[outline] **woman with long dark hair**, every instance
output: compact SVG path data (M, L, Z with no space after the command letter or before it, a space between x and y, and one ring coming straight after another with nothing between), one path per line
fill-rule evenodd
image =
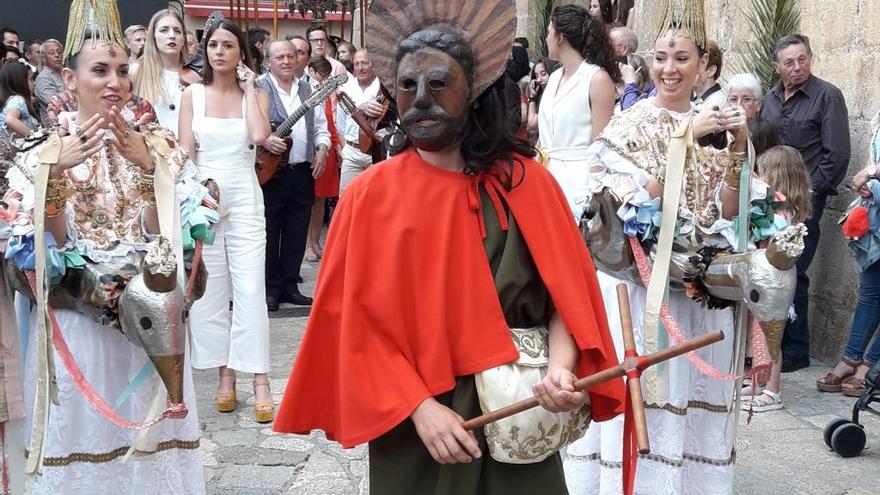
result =
M544 58L533 66L531 74L531 79L527 91L527 123L528 135L532 143L536 142L538 137L538 118L541 100L551 74L560 68L560 64L554 60L548 58Z
M611 25L614 21L614 14L612 6L612 0L591 0L589 9L588 11L590 16L597 19L605 24Z
M9 133L14 133L20 136L25 136L39 126L36 109L33 104L34 74L29 68L22 63L15 61L5 63L0 70L0 109L0 129Z
M267 375L270 366L269 325L265 294L266 233L263 196L254 169L256 146L262 144L270 134L267 96L254 87L255 73L249 68L252 63L244 34L235 23L224 19L206 33L206 65L202 84L187 86L182 98L179 126L180 141L198 166L202 177L215 179L220 187L220 207L228 212L217 225L214 243L204 249L204 259L209 275L205 296L192 307L193 367L202 369L219 367L219 383L216 396L216 407L219 412L233 412L237 405L235 370L254 373L255 417L258 422L270 422L274 416L274 406ZM230 288L233 307L231 318L229 310Z
M563 67L551 75L543 93L541 106L538 116L539 146L549 159L548 167L563 189L575 219L580 219L589 176L588 164L584 160L586 149L602 131L613 115L616 85L622 79L606 27L601 21L591 16L585 8L575 5L562 5L553 10L548 28L547 42L549 57L560 62Z

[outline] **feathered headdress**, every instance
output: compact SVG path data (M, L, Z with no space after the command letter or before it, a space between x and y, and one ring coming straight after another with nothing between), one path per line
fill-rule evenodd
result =
M453 2L448 0L413 0L406 2L395 0L374 0L369 8L366 26L366 40L372 64L377 75L386 88L393 93L396 74L396 57L399 45L412 34L434 25L443 25L459 31L470 45L475 58L472 100L476 99L503 74L509 57L516 27L516 10L514 0L461 0Z
M671 31L682 30L685 35L693 40L697 46L704 50L707 46L708 40L706 33L706 28L704 0L661 0L658 14L659 24L656 38L662 37Z
M86 38L91 39L93 44L117 44L124 47L125 41L122 29L116 0L73 0L70 9L68 27L64 55L64 62L81 51Z

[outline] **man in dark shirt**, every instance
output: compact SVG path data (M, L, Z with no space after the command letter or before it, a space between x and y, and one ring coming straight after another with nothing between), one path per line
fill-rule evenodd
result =
M820 221L828 196L838 195L836 187L846 175L851 150L847 107L841 91L831 84L811 74L812 54L808 37L795 34L780 38L774 49L774 68L781 79L781 83L769 91L764 101L761 117L776 126L782 143L794 147L800 151L812 180L812 217L806 222L808 233L805 242L805 250L797 265L798 278L794 306L797 319L786 326L782 347L783 355L783 373L809 366L808 296L809 282L806 272L815 254L820 235Z

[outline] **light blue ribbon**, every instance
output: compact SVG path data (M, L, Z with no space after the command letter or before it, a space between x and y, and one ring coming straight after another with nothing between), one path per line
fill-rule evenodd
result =
M156 370L152 362L148 360L142 368L136 375L126 388L122 392L116 400L114 404L114 410L118 410L123 403L148 379L153 375Z

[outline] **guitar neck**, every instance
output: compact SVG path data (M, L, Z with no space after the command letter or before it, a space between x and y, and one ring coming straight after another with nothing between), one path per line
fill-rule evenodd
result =
M282 125L277 128L273 135L280 138L283 138L289 135L291 130L298 120L300 120L305 114L305 113L311 109L308 104L303 104L288 117Z

